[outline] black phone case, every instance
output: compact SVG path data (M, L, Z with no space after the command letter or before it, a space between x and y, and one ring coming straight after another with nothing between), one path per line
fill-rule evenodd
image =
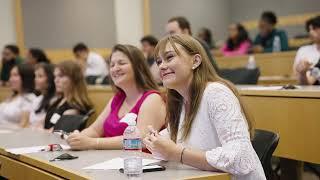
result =
M69 160L79 158L77 156L73 156L67 153L63 153L65 154L62 154L55 158L55 159L64 160Z

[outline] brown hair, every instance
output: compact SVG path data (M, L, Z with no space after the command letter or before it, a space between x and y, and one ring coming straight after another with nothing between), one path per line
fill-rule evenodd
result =
M58 68L64 76L66 76L70 78L71 84L70 88L70 93L69 97L64 97L66 98L68 103L73 107L80 110L80 111L85 112L89 111L92 107L92 104L89 98L88 99L88 94L86 84L84 77L83 72L80 65L74 61L64 61L58 64L57 64L56 68Z
M186 29L189 31L189 35L192 35L191 27L189 22L185 17L181 16L175 16L177 17L173 17L168 20L168 23L175 22L177 22L179 26L179 28L183 30Z
M248 125L250 134L252 133L252 126L251 119L248 114L245 110L244 106L236 89L230 82L218 76L214 69L211 65L207 55L205 51L199 42L190 36L186 35L170 35L161 39L155 49L155 54L156 58L164 53L167 44L169 43L174 49L178 56L181 54L177 48L176 44L181 45L185 52L190 55L194 55L198 54L202 57L202 61L200 65L193 71L193 77L189 91L190 99L192 99L188 108L186 114L184 122L182 136L182 140L185 140L188 136L190 132L193 121L198 111L200 104L201 99L205 88L208 82L219 82L225 85L232 90L232 91L238 99L239 101L244 115L247 120ZM166 121L170 127L170 136L173 141L177 141L177 136L179 124L179 120L182 108L183 101L183 97L176 91L172 89L167 89L167 110Z
M114 52L120 51L126 55L131 63L131 66L133 69L136 86L142 90L159 90L157 85L155 81L152 76L147 64L146 65L146 60L143 54L137 47L130 45L126 45L118 44L113 47L112 52L109 59L109 63ZM119 87L115 86L115 85L111 78L110 84L115 91L121 90Z

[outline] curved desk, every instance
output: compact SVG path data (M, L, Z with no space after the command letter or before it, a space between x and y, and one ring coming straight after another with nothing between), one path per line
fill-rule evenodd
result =
M0 139L0 161L1 165L0 171L0 175L10 179L79 179L126 179L128 178L117 170L83 170L82 168L98 163L114 158L122 156L123 151L119 150L100 150L78 151L69 151L70 154L78 156L80 158L74 160L49 162L49 160L61 153L53 152L39 152L30 154L26 154L17 156L6 152L5 148L11 148L33 146L44 145L54 143L60 143L64 144L65 142L51 133L41 132L36 132L26 129L12 133L1 134ZM166 167L165 171L145 173L141 176L141 179L201 179L224 180L231 180L230 176L226 173L219 173L203 171L187 166L175 163L163 163ZM150 157L150 154L143 153L145 157Z

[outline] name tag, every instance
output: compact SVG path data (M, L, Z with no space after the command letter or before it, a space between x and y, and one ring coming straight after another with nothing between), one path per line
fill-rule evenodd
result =
M54 113L50 120L50 121L52 124L56 124L59 119L60 119L61 115L60 115L56 113Z

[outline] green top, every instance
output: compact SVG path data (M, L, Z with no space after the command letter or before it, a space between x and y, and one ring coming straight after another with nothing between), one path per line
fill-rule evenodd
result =
M260 45L264 48L264 52L274 52L275 46L274 48L275 42L274 44L275 38L276 37L278 37L280 41L280 51L286 51L289 49L288 44L288 38L286 32L282 30L274 29L270 34L265 37L262 37L259 33L256 37L254 41L254 45Z
M13 67L18 64L20 64L24 61L23 60L19 55L15 60L13 60L6 62L2 62L2 64L1 75L0 80L6 82L8 81L10 76L10 72Z

